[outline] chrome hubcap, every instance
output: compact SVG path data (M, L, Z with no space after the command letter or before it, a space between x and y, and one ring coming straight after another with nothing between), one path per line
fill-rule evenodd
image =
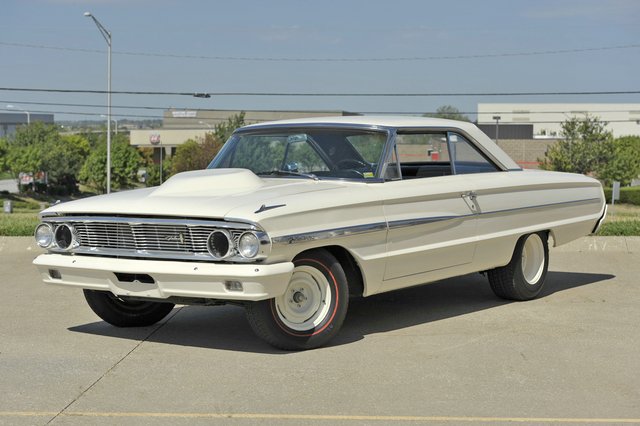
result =
M522 259L521 263L523 276L526 282L531 285L536 285L539 281L543 273L545 260L544 245L541 238L538 234L530 234L527 238L523 247L522 254Z
M331 304L330 284L324 275L318 269L304 265L295 268L287 289L284 294L275 300L276 309L279 319L288 327L294 330L301 331L312 329L323 322L327 315Z

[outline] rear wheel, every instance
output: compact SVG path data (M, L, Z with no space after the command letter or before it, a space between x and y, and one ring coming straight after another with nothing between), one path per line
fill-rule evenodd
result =
M106 322L118 327L136 327L153 325L168 315L175 305L171 303L154 302L122 300L110 292L90 290L84 289L84 295L86 300L93 311L102 319Z
M302 350L316 348L326 343L337 333L345 318L348 305L348 285L343 268L333 255L323 249L317 249L302 254L294 260L294 271L284 294L276 298L252 303L247 306L247 316L253 330L261 338L276 347L287 350Z
M541 232L526 235L520 238L517 243L510 263L505 266L488 271L488 278L492 289L497 296L511 300L529 300L538 296L543 287L548 268L549 255L547 233Z

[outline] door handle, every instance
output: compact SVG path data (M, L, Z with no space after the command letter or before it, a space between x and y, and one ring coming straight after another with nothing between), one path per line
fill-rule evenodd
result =
M477 193L474 191L471 191L464 193L461 195L463 198L467 198L472 201L475 201L477 198Z
M464 201L467 205L474 213L478 213L477 197L477 193L474 191L468 191L468 192L461 194L461 196Z

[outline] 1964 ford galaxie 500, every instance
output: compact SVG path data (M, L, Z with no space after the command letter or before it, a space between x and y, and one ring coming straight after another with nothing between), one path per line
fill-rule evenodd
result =
M595 231L607 213L601 183L583 175L523 170L473 124L439 119L378 117L341 117L252 124L236 131L207 169L179 174L158 187L104 195L56 205L43 211L35 235L38 245L48 250L34 261L46 283L81 288L91 309L106 322L122 327L151 325L165 317L176 304L216 305L230 303L245 305L249 322L258 336L276 347L292 350L315 348L328 342L339 330L345 318L350 296L366 296L479 271L485 272L496 296L521 301L537 297L543 286L549 262L548 244L560 245Z

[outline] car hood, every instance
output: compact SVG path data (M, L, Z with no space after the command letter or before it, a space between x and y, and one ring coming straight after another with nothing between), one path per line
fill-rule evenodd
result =
M274 178L262 179L246 169L213 169L181 173L174 176L158 187L125 191L58 204L43 211L42 216L58 214L126 215L181 217L224 218L232 211L256 212L263 206L270 208L292 195L337 189L343 187L339 182L313 180L302 178Z

